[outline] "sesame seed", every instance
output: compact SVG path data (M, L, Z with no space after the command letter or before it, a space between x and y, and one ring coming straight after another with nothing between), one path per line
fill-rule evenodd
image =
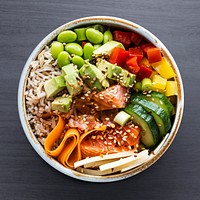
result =
M111 136L109 136L108 139L112 140L114 138Z
M129 129L127 130L125 131L129 133L132 131Z
M115 128L115 124L111 123L111 127L114 128Z
M92 139L96 139L96 136L94 135L91 136Z
M82 100L85 100L85 97L81 97Z
M132 149L130 145L129 144L128 148L130 151Z
M139 126L135 126L136 130L138 127Z
M104 141L104 144L107 145L108 144L107 141Z
M109 121L111 119L109 118L105 118L106 121Z
M116 105L112 105L113 108L116 108Z
M108 145L112 145L112 143L110 142L108 142Z

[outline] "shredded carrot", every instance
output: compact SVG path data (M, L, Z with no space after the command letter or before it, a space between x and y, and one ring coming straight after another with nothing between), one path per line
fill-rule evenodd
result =
M59 118L58 122L56 126L50 133L47 137L44 144L44 148L47 154L54 157L58 159L58 161L66 167L74 168L74 163L82 159L80 145L84 138L95 131L102 131L106 130L106 126L103 126L99 128L89 131L86 132L80 136L80 135L77 129L73 128L69 128L64 135L64 136L62 140L56 149L52 150L56 141L59 139L63 131L65 126L65 122L61 116L58 116Z

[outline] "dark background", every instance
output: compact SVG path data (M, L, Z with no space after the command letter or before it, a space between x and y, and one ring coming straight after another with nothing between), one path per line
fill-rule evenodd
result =
M200 151L199 146L200 130L199 126L200 120L199 113L200 111L199 96L200 56L199 49L200 43L200 0L194 0L187 1L181 0L167 1L159 0L118 0L114 1L104 0L70 0L34 0L30 1L24 0L0 0L0 121L0 200L10 200L71 199L148 199L200 200ZM94 15L106 15L124 18L135 22L145 27L157 36L167 47L171 52L175 59L179 67L183 79L185 91L185 108L183 120L177 136L170 148L160 160L144 172L128 179L114 183L98 184L85 182L74 179L64 175L56 171L47 164L38 156L29 143L23 131L19 120L17 106L17 92L20 75L24 65L29 55L42 38L54 29L65 23L77 18Z

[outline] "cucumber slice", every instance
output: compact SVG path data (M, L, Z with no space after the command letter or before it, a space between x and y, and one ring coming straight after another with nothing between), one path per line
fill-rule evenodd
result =
M171 117L173 108L173 106L166 96L162 93L158 92L152 92L151 95L151 97L160 99L161 103L162 101L163 103L167 108L169 113L170 118Z
M131 116L125 112L123 111L121 111L115 116L114 121L120 125L123 126L130 120Z
M151 115L147 113L143 107L139 105L130 104L126 106L125 111L126 112L132 116L132 121L137 124L142 128L142 131L140 132L141 136L141 140L143 144L149 148L153 148L156 145L160 138L158 128L154 119Z
M147 95L140 93L142 92L136 92L138 93L133 93L131 97L132 97L132 99L138 96L143 97L143 98L152 102L155 103L164 110L165 110L169 117L171 117L169 111L167 107L161 99L156 97L152 97L151 94L147 94Z
M168 117L168 113L163 109L160 107L155 103L148 100L141 96L137 96L131 99L131 103L140 105L148 112L153 116L156 122L159 129L159 130L161 137L165 136L167 132L171 126L170 118Z

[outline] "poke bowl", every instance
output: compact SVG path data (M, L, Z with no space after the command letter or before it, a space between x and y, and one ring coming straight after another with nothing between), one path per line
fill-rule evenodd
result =
M171 54L162 42L150 32L136 23L120 18L104 16L96 16L77 19L67 23L57 28L48 35L38 44L29 57L22 72L18 92L18 109L22 126L29 141L37 153L51 166L64 174L77 179L93 182L108 182L121 180L137 174L145 170L158 160L170 146L176 135L181 122L184 105L184 94L181 76L178 68Z

